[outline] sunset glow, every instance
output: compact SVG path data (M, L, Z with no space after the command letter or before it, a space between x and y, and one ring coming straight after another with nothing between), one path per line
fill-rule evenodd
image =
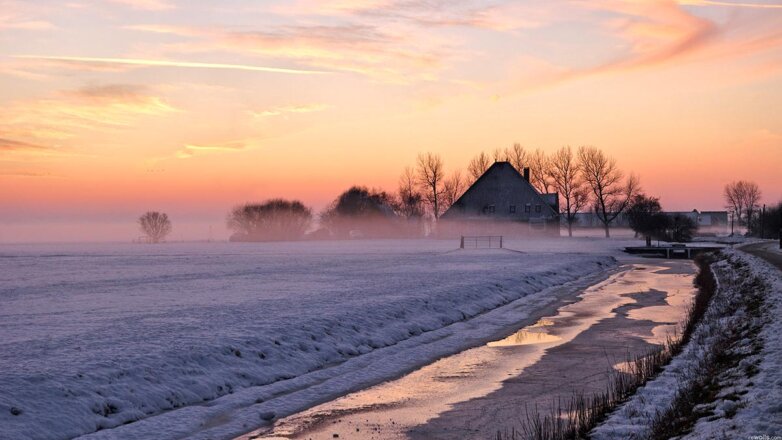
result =
M778 1L635 0L455 1L339 0L212 1L158 0L0 1L0 242L38 240L127 240L135 236L137 215L149 209L165 210L175 222L174 239L226 238L225 217L232 205L277 197L296 198L319 211L344 189L355 184L395 191L400 173L422 152L440 153L447 171L465 168L473 155L519 143L529 150L594 145L616 158L622 170L640 175L642 188L671 210L724 210L722 187L731 180L748 179L759 183L765 204L782 201L782 4Z

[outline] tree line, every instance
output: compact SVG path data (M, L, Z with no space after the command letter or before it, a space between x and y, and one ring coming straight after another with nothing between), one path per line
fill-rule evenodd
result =
M522 174L525 167L530 169L530 184L541 193L559 193L561 212L567 223L570 236L578 212L582 211L591 203L608 236L610 223L626 209L632 196L639 192L638 179L632 174L626 177L618 167L615 160L596 147L581 147L574 151L570 146L564 147L549 155L539 149L529 152L517 143L506 149L497 149L490 153L480 152L470 160L464 173L458 169L446 175L444 162L441 156L430 152L419 154L413 166L406 167L400 175L396 191L392 192L360 186L351 187L341 194L319 215L320 229L313 232L315 238L347 238L358 235L385 236L421 236L427 219L435 223L494 162L507 161ZM234 207L227 217L227 226L232 232L231 240L238 241L292 240L301 239L310 230L316 217L312 209L297 200L287 200L278 198L259 203L248 203ZM146 220L139 220L142 231L152 243L162 240L171 229L170 221L163 213L146 213L167 225L163 235Z
M427 223L435 223L494 162L508 162L520 173L529 168L529 182L539 193L558 193L560 213L567 226L568 235L572 236L578 213L590 210L600 222L606 237L610 237L610 225L623 213L630 215L631 222L638 221L641 235L670 238L687 236L671 231L682 229L678 225L687 221L680 219L664 224L656 211L662 212L657 199L643 195L637 175L627 174L619 168L615 159L595 146L582 146L576 149L565 146L549 154L540 149L529 151L517 143L508 148L479 153L471 159L464 170L458 169L446 174L444 161L440 155L430 152L419 154L413 165L403 168L394 193L358 185L349 188L332 201L322 212L317 215L300 201L277 198L258 203L248 203L234 207L227 216L227 226L232 232L231 241L297 240L309 233L312 238L353 238L361 236L383 237L423 235ZM756 184L740 181L726 185L725 196L738 218L746 218L750 224L761 196ZM171 230L171 222L165 214L150 211L139 219L141 229L151 243L161 241ZM321 228L312 230L317 217ZM652 233L645 222L651 222L655 229ZM651 215L651 220L642 216Z
M471 159L464 174L459 168L447 174L442 156L430 152L419 154L413 166L406 167L400 175L396 191L392 192L360 186L353 186L338 196L319 216L321 229L314 232L313 237L349 238L359 236L387 237L392 236L418 236L422 234L426 219L436 222L495 161L508 162L522 174L525 167L530 169L529 183L540 193L559 193L561 213L566 221L570 237L577 214L590 206L604 227L606 237L610 236L610 224L629 207L633 197L640 192L639 181L635 175L622 172L614 159L596 147L584 146L575 150L567 145L550 155L539 149L529 152L517 143L508 148L495 150L490 154L481 152ZM228 225L233 232L232 240L243 241L302 238L314 220L313 212L300 202L275 199L263 203L242 205L234 209L229 216Z

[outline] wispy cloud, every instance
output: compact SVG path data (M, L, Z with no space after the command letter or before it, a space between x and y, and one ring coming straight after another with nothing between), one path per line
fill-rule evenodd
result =
M224 152L234 152L248 149L257 146L257 143L249 141L234 141L230 142L215 144L187 144L175 153L175 157L182 159L188 159L197 155Z
M6 159L10 158L15 162L23 162L36 161L42 158L84 156L70 148L59 145L51 144L46 144L37 140L31 141L23 141L16 138L4 137L0 139L0 159ZM19 134L0 126L0 130L3 130L4 135L15 136ZM11 175L12 173L5 175ZM27 176L32 177L32 175Z
M49 172L40 171L18 170L0 170L0 176L5 177L35 178L60 178L60 176L55 175Z
M0 16L0 29L17 30L40 31L45 31L53 29L57 27L50 22L42 20L27 20L15 21L12 19Z
M523 4L519 2L505 2L493 0L439 0L421 1L397 0L301 0L292 4L280 5L274 9L279 13L290 16L296 16L304 14L359 17L365 20L376 18L427 27L435 26L442 27L450 26L480 28L501 31L538 27L548 22L550 8L542 7L538 4Z
M52 149L49 147L45 146L22 141L18 141L13 139L4 138L0 138L0 151L12 151L29 150L33 150L38 151Z
M145 101L149 99L148 91L147 87L134 84L92 84L76 89L63 91L62 94L85 100L110 103L111 102L118 102L137 103ZM164 104L165 111L172 108Z
M739 2L723 1L701 0L679 0L678 3L682 5L699 6L717 6L741 8L764 9L782 9L782 4L768 3L757 3Z
M135 9L151 11L161 11L175 9L175 6L172 2L163 0L109 0L110 2L125 5Z
M160 97L153 95L145 87L123 84L87 86L79 89L61 91L48 98L27 100L12 102L0 109L0 130L5 136L0 142L0 149L7 151L14 151L46 154L61 151L63 145L75 145L81 135L93 136L101 131L130 127L142 117L162 116L178 110Z
M283 115L287 114L308 113L318 112L326 110L330 108L330 106L323 104L308 104L304 105L297 105L276 107L260 111L251 111L250 114L256 117L270 117Z
M30 63L20 62L17 60L12 60L10 61L0 62L0 75L4 75L31 80L41 81L49 79L51 77L46 73L42 72L37 66L30 65Z
M550 87L566 82L602 74L613 74L658 67L676 62L704 52L717 42L723 30L713 22L705 18L696 16L683 9L681 5L673 0L634 1L630 0L570 0L576 5L588 11L612 14L600 21L603 31L612 36L622 45L617 48L615 57L596 65L578 68L550 63L537 59L527 59L524 70L535 72L532 76L526 73L521 85L516 89L528 90L543 87Z
M10 0L0 0L0 31L50 31L57 28L48 18L49 18L45 12L46 8L31 2L21 2Z
M607 69L642 67L662 63L703 48L720 33L719 27L711 21L688 13L678 5L669 1L647 2L607 2L609 10L621 12L625 17L608 22L608 26L614 33L630 45L631 57L605 65Z
M204 35L205 31L196 27L183 26L160 24L136 24L134 25L129 25L123 26L123 29L151 33L169 35L186 36L195 37Z
M138 59L132 58L77 57L65 56L30 55L20 55L15 58L28 59L33 59L64 62L67 63L83 63L153 67L191 68L202 69L240 70L247 71L304 75L325 74L330 72L312 70L296 69L238 64L212 63L183 61Z
M238 53L243 55L292 60L319 69L357 73L392 82L406 82L416 78L433 79L432 72L440 68L445 52L434 38L421 40L402 33L391 33L372 25L354 24L324 25L278 25L255 31L238 31L226 28L202 28L150 25L132 26L134 30L191 37L197 40L170 45L169 49L176 52L197 52L220 51Z
M150 94L145 87L127 84L111 84L109 85L93 85L73 90L60 92L65 99L40 101L44 104L42 108L65 117L71 117L77 120L95 125L116 126L129 126L138 115L161 115L177 111L174 107L167 103L163 98Z

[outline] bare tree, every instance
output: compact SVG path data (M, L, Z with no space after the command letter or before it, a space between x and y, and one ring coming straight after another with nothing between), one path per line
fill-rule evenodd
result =
M507 160L506 150L504 150L500 148L495 148L492 154L492 158L494 162L508 161Z
M409 220L415 218L419 218L423 216L423 205L422 207L423 198L417 187L418 187L415 173L412 168L406 167L399 179L398 194L398 209L399 214Z
M724 189L724 195L727 207L729 209L734 213L736 219L741 223L744 213L744 198L742 194L743 190L743 181L739 181L737 182L732 182L726 185Z
M472 178L472 182L476 181L491 165L490 159L486 153L482 152L471 160L468 166L468 172Z
M604 225L606 237L610 237L609 224L615 219L627 208L633 196L640 191L638 178L632 174L623 182L623 173L617 167L615 159L610 158L597 148L582 146L578 152L582 175L592 191L595 212L598 218Z
M458 199L462 195L466 188L466 182L460 171L456 170L443 182L443 195L440 208L442 213L448 210Z
M536 149L534 153L529 157L530 177L531 182L536 189L541 193L545 194L550 192L551 182L549 179L550 174L550 162L544 151Z
M754 182L746 181L744 183L744 204L747 215L747 221L748 229L752 228L753 215L758 208L759 210L759 204L761 197L761 192L758 185Z
M147 238L150 243L160 243L172 230L172 224L167 214L154 211L150 211L143 214L138 220L139 225L142 232Z
M440 201L443 191L444 170L443 162L440 156L432 153L427 153L418 155L417 164L417 176L424 198L429 205L435 220L439 218L440 211Z
M517 143L505 150L505 157L507 161L511 163L518 172L523 173L523 169L526 165L528 161L527 154L526 150L519 144Z
M558 193L562 203L560 203L560 213L565 216L568 227L568 235L572 238L572 226L576 218L576 214L587 205L589 198L589 189L581 174L581 166L578 162L570 146L566 146L561 148L552 155L549 161L549 176L553 189Z
M733 211L740 222L746 222L747 226L751 224L752 216L757 209L761 196L761 191L756 183L748 181L741 180L729 183L725 186L724 193L725 199L729 209Z

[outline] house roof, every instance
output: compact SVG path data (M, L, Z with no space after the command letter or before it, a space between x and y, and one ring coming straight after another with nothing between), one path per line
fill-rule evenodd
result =
M543 195L526 179L522 175L513 165L506 161L497 161L488 168L454 203L441 217L445 217L452 209L463 204L465 199L469 197L471 192L473 192L485 179L501 170L508 170L513 172L509 173L516 179L531 190L532 194L539 199L540 203L548 209L552 215L557 216L559 215L552 206L549 200L553 196L558 196L555 194L549 194Z

